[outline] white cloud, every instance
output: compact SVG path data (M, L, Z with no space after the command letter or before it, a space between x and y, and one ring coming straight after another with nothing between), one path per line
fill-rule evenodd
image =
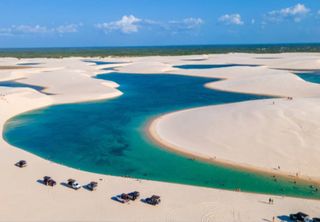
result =
M218 18L218 20L223 23L229 25L243 25L244 23L241 18L241 15L239 14L226 14L222 16Z
M176 20L169 21L169 25L171 25L171 28L185 29L188 30L196 28L203 24L204 22L201 18L197 18L189 17L191 18L186 18L180 21L174 21Z
M143 19L136 17L133 15L128 15L130 16L125 15L118 21L107 22L94 25L99 29L103 30L107 33L114 31L119 31L126 34L135 33L139 31L144 28L148 28L150 30L160 28L168 31L179 32L191 30L195 29L205 22L200 18L195 18L191 17L180 20L172 20L167 22L157 21L149 19Z
M125 14L120 20L106 23L97 24L96 27L107 32L116 31L120 31L127 34L131 33L138 32L139 28L139 22L140 24L142 20L132 15L126 16Z
M302 20L302 18L306 16L310 11L311 10L304 5L299 3L294 6L286 8L281 9L279 10L275 10L270 12L266 15L266 19L270 21L278 22L282 21L286 19L293 19L293 21L298 22Z
M46 33L50 31L46 26L37 25L33 26L25 25L19 25L17 26L12 26L11 28L12 32L17 33Z
M5 35L9 36L11 35L15 35L34 34L40 34L57 33L61 34L66 33L71 33L78 32L78 27L81 25L77 24L69 24L67 25L62 25L55 27L50 27L38 25L12 25L11 27L7 28L0 28L0 35L4 36Z
M11 32L11 28L0 28L0 36L12 36L13 34Z
M201 26L204 22L201 18L197 18L189 17L191 18L187 18L180 20L172 20L167 22L161 23L163 24L159 27L161 28L168 32L172 34L178 34L182 33L189 34L197 34L197 31Z
M70 24L66 25L61 25L53 29L55 30L52 30L58 33L73 33L78 32L78 31L79 26L82 26L82 24Z
M34 25L35 26L25 25L12 25L11 27L5 28L1 28L0 31L1 35L8 35L6 36L13 35L32 34L47 33L50 31L46 26Z

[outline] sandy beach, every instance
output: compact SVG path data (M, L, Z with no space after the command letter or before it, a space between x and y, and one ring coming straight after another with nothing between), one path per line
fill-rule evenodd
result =
M94 59L89 60L113 61L122 63L97 66L93 63L85 62L88 58L45 59L41 58L27 59L1 58L0 63L0 82L13 80L23 83L45 87L44 93L28 88L18 88L0 87L0 126L1 132L6 121L14 116L27 111L56 104L75 103L113 98L122 95L117 83L92 78L98 74L112 72L101 69L115 67L116 71L130 73L161 74L172 74L218 78L223 80L207 83L204 87L220 90L277 96L279 98L197 108L175 112L156 118L151 125L151 133L158 142L184 153L204 158L213 158L240 166L246 166L264 171L294 175L319 180L317 167L319 160L319 118L320 85L304 81L294 74L292 70L320 70L320 54L310 53L260 54L231 54L186 56L164 56ZM277 222L288 214L303 210L313 216L319 216L320 201L231 191L110 176L80 171L51 162L12 146L1 137L0 142L0 170L2 178L0 221L272 221L273 216ZM159 206L153 207L138 201L122 205L110 199L115 194L139 190L143 198L155 194L162 196L162 202ZM92 192L83 189L75 191L59 185L71 177L76 178L82 185L94 180L99 182L98 191ZM257 65L198 70L192 69L177 69L175 65L196 64L228 64ZM53 188L44 186L37 181L47 175L52 176L59 184ZM15 167L14 163L21 159L28 160L28 167L22 169ZM40 63L33 66L15 66L20 63ZM274 204L267 204L270 197L275 200ZM1 67L11 67L6 70Z

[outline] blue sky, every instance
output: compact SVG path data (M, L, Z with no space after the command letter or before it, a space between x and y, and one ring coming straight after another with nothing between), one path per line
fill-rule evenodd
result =
M307 0L303 1L287 0L164 0L56 0L52 1L38 0L0 0L0 47L47 47L102 46L129 46L152 45L215 44L282 43L313 42L320 42L320 0Z

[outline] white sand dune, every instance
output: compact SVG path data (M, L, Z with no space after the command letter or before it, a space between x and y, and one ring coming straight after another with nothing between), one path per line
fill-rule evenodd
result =
M243 54L167 57L112 58L111 61L127 62L116 68L121 72L140 73L156 73L179 74L229 79L225 81L208 83L207 87L225 90L286 96L293 96L294 100L277 99L274 106L270 103L274 100L255 101L194 109L170 114L157 120L155 130L164 142L172 144L182 150L193 154L219 158L240 164L244 164L269 170L281 163L281 170L316 177L318 130L319 132L318 101L319 85L307 83L287 71L275 70L270 68L299 69L320 69L319 54L298 54L263 55ZM27 152L13 147L0 138L0 163L1 181L0 198L1 202L0 221L268 221L272 221L272 217L284 215L297 211L305 211L314 216L319 216L320 205L318 201L284 197L272 197L276 200L274 205L265 204L270 195L252 194L189 186L100 175L76 170L45 160ZM13 116L26 111L50 105L110 98L121 95L116 83L91 78L96 74L106 72L100 70L93 64L83 62L84 58L52 59L38 59L18 60L10 58L1 58L0 65L13 65L26 62L37 62L42 63L35 68L20 70L0 70L0 81L19 79L20 82L47 87L45 91L55 95L45 95L32 89L0 87L0 124L1 130L6 120ZM139 189L144 197L153 194L160 194L163 201L159 206L153 207L139 202L123 205L109 199L114 195ZM98 190L94 192L84 190L74 191L60 185L53 188L46 187L36 181L47 175L51 176L60 183L71 177L78 179L82 185L94 179L99 182ZM219 64L229 63L246 64L260 64L264 67L234 67L206 70L181 70L171 67L174 65L196 63ZM30 165L21 170L12 164L21 159L26 159ZM297 155L304 158L297 164ZM189 61L200 58L204 61Z
M299 98L294 100L278 99L261 100L224 105L199 108L174 113L161 117L155 122L153 127L161 141L165 143L169 146L173 146L178 150L208 159L231 162L237 165L242 165L248 167L255 167L277 172L280 165L280 171L294 175L307 176L320 181L319 171L317 164L320 160L320 148L319 144L320 138L320 99L303 99Z

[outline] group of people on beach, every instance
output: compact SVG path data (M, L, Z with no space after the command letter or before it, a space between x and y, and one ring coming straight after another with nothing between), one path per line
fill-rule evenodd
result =
M293 101L293 97L287 97L287 100L291 101L292 99ZM275 101L274 102L273 100L272 105L275 105Z
M274 199L270 198L269 198L268 202L269 204L273 204L274 203Z

